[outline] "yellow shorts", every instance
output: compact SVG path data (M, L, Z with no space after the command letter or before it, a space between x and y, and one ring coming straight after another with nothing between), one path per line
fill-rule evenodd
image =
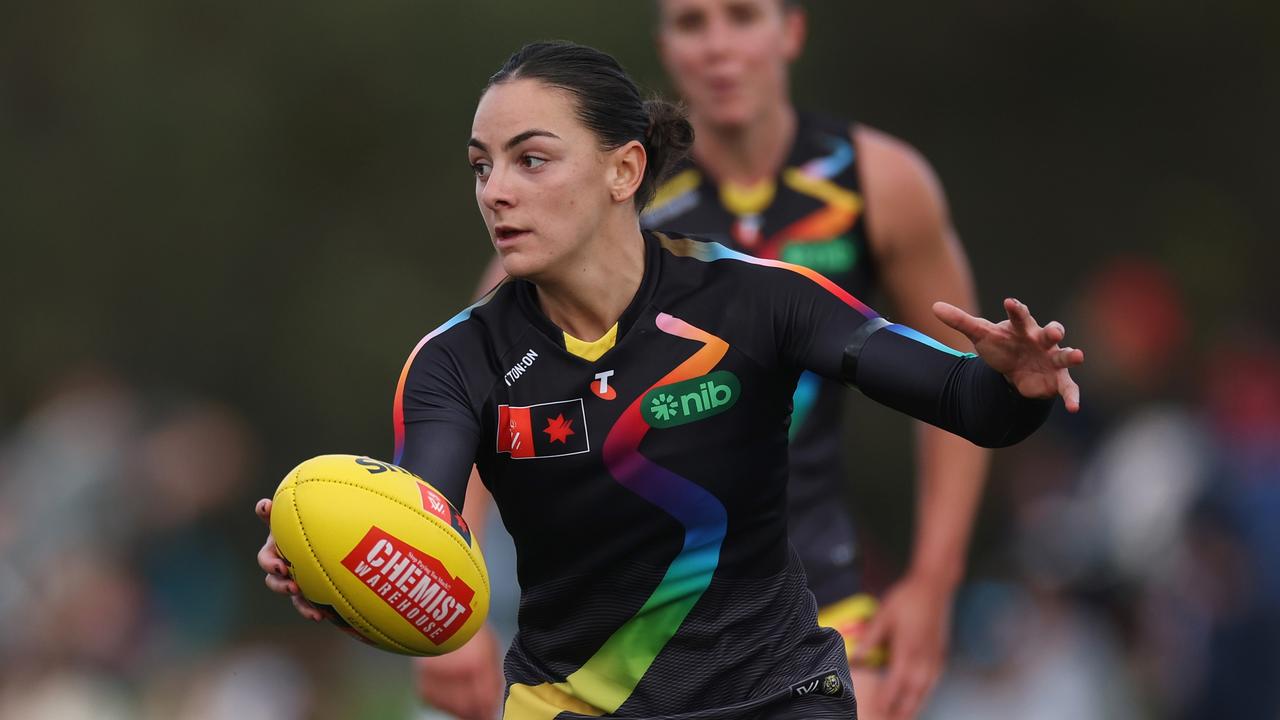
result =
M819 625L832 628L839 632L844 641L847 655L851 660L864 633L878 609L878 600L869 594L860 593L830 604L819 609L817 620ZM887 650L883 645L872 649L865 659L859 665L865 667L882 667L887 659Z

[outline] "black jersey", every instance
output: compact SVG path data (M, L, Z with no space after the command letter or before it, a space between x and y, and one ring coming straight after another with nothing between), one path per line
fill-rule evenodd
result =
M509 685L504 717L514 720L607 716L628 718L849 717L855 712L843 642L835 632L817 626L815 604L787 539L785 494L791 397L801 371L847 379L875 398L942 425L998 444L1017 439L1042 422L1046 404L1023 400L985 364L883 320L828 280L804 268L750 258L711 243L645 232L645 271L639 290L619 322L617 345L592 363L566 351L563 333L541 312L532 283L510 279L424 339L409 358L396 397L397 461L435 485L460 507L470 465L475 462L515 542L521 597L519 629L504 664Z
M779 260L815 269L854 296L868 299L877 275L867 242L857 156L851 137L852 124L801 113L792 149L780 174L749 189L717 184L704 170L688 159L662 186L641 220L646 227L672 230L714 240L733 249L762 258ZM791 431L791 479L788 497L792 541L803 560L810 587L821 606L853 594L858 588L853 566L855 533L842 501L845 473L842 454L844 389L839 383L808 372L800 377L794 397L794 419Z

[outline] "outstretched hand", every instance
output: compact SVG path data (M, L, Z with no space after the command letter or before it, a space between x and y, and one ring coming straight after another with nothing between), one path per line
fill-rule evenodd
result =
M1079 388L1071 378L1068 369L1084 363L1084 353L1080 349L1058 347L1065 335L1065 328L1056 320L1042 327L1036 321L1025 304L1008 297L1003 304L1009 319L996 323L971 315L963 310L944 302L933 303L933 312L944 323L968 337L980 357L991 367L1002 374L1024 397L1035 398L1062 397L1069 413L1078 411L1080 403Z

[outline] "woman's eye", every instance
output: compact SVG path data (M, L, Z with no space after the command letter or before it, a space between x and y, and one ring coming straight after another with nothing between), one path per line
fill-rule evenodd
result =
M742 26L750 25L760 18L760 13L757 7L746 5L735 6L730 9L730 19L735 25Z
M705 14L696 12L687 12L677 16L673 21L674 28L683 33L693 33L702 30L706 23L706 18Z
M476 176L481 179L487 179L492 167L490 163L482 161L478 161L471 164L471 168Z
M528 155L524 155L520 159L522 166L528 169L535 169L541 166L547 162L546 159Z

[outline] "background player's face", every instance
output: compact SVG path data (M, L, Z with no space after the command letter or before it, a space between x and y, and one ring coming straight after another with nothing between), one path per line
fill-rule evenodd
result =
M474 117L467 157L477 175L475 188L478 205L505 271L513 276L537 279L567 266L588 249L610 209L616 204L609 191L612 152L600 151L598 138L578 119L576 102L569 93L536 80L517 79L493 86L482 96Z
M662 60L677 89L689 104L693 115L700 121L723 127L735 127L749 123L773 106L788 101L788 66L801 53L804 37L804 15L799 9L785 7L781 0L661 0L658 45Z

